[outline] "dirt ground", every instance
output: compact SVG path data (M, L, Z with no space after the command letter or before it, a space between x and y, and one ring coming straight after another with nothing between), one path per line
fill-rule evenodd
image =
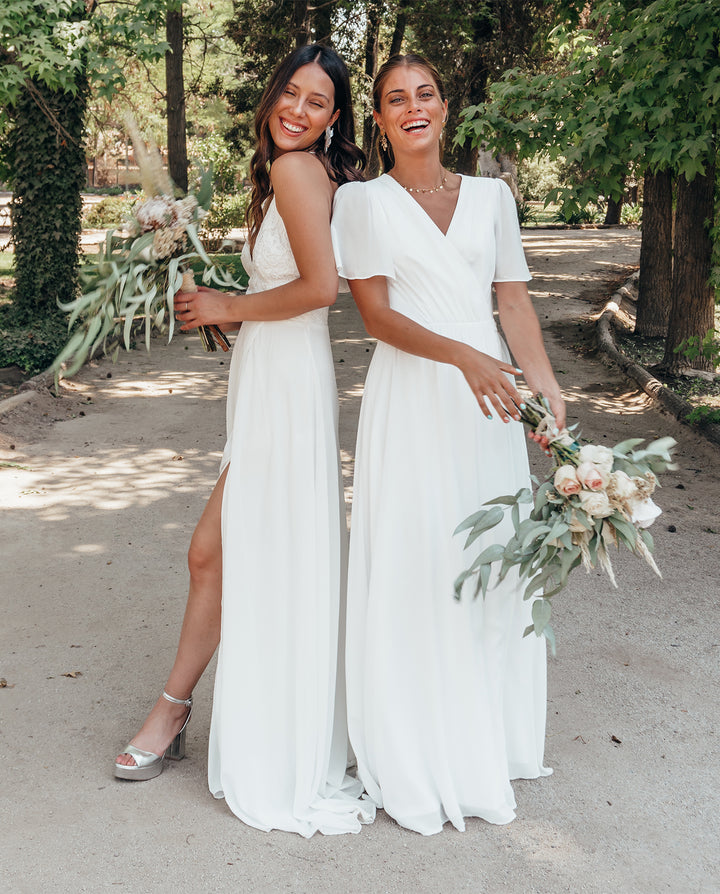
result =
M212 691L212 667L198 686L186 758L147 784L124 784L112 779L112 761L157 697L174 654L186 593L185 555L191 532L215 480L223 442L227 357L204 354L195 335L177 339L87 367L55 397L42 393L0 417L1 558L0 711L2 890L9 892L258 892L472 892L534 894L589 892L710 894L720 889L717 697L720 649L717 560L720 538L718 449L652 407L648 398L597 357L592 346L592 313L638 262L639 233L629 230L528 231L523 239L534 278L531 288L553 363L566 394L571 420L591 441L612 444L631 436L677 438L679 470L667 474L656 500L665 511L653 528L662 581L637 559L620 553L614 560L619 589L600 573L575 572L570 587L553 601L558 657L550 658L546 762L556 770L548 779L517 782L518 819L502 828L472 819L463 835L451 828L427 839L400 828L383 813L357 836L304 839L281 832L265 834L244 826L206 790L206 751ZM341 406L341 443L349 498L354 437L365 371L373 348L347 295L330 312ZM548 460L535 450L534 471L542 475Z

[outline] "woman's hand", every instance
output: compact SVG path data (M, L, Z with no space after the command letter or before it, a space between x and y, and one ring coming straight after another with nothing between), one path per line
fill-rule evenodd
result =
M542 393L547 399L556 422L556 428L558 432L566 427L566 410L564 401L559 388L553 388L548 395L543 391ZM528 438L538 444L548 456L552 455L549 449L550 439L545 435L539 435L531 431L528 434Z
M196 292L177 292L174 299L174 306L176 317L182 324L179 329L186 331L204 325L221 325L238 321L238 309L236 301L237 296L199 285Z
M518 375L521 371L510 364L502 362L467 345L457 365L465 377L482 411L489 420L493 418L487 403L495 409L504 422L509 422L511 418L520 420L518 409L523 399L515 387L513 380L507 377Z

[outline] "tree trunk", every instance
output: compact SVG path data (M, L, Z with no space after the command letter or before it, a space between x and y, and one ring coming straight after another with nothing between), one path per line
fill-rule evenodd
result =
M328 46L332 46L332 13L335 3L330 0L326 0L315 7L312 17L312 40L317 43Z
M606 214L604 222L605 225L618 225L621 221L621 212L623 204L623 196L621 196L619 200L616 200L611 197L608 197Z
M672 306L662 366L671 372L678 372L689 366L697 369L712 370L711 362L701 356L690 362L675 350L690 337L702 340L714 324L714 291L709 284L712 262L712 243L706 222L713 220L715 184L715 158L706 165L705 176L696 176L690 183L683 175L679 180L675 220Z
M294 31L295 47L298 48L309 43L310 39L308 15L308 4L307 0L295 0L293 5Z
M403 40L407 23L407 10L410 5L410 0L401 0L398 10L395 26L390 44L389 57L396 55L401 53L402 45Z
M642 222L639 289L635 330L635 334L648 337L666 336L668 329L672 295L672 179L669 170L654 174L646 173L644 179L644 194Z
M58 302L67 303L75 299L78 293L79 240L81 231L82 191L85 184L85 159L83 132L88 93L86 77L77 75L75 94L50 90L38 81L30 80L13 106L11 124L6 135L6 158L10 171L12 234L15 252L15 287L13 293L13 310L19 323L56 316L59 312Z
M187 155L185 99L183 69L183 57L184 43L182 6L175 10L168 9L166 16L166 38L170 48L165 57L166 67L167 138L168 146L168 167L170 176L175 185L185 193L188 188L188 162Z
M368 5L367 16L367 23L365 39L365 82L369 93L371 93L372 85L377 69L378 46L381 11L378 2L373 2ZM367 176L374 176L378 171L378 160L373 150L373 143L374 121L372 113L372 106L366 110L363 122L362 147L369 162Z

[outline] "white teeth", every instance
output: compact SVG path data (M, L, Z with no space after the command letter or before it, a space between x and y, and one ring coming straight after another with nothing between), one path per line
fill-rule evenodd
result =
M283 119L282 123L286 129L294 133L300 133L304 132L307 128L300 126L291 124Z
M409 123L403 126L403 130L407 131L413 129L419 128L423 128L429 125L429 120L416 120Z

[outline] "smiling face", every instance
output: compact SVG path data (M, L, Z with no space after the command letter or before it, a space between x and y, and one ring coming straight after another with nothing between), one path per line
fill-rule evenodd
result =
M273 155L276 157L286 152L309 149L323 135L326 128L337 120L339 110L333 112L335 100L333 82L319 64L313 62L298 68L292 75L281 96L273 108L267 121L274 147Z
M379 128L386 133L396 157L404 153L423 153L437 150L447 112L447 101L442 99L438 86L430 72L421 67L410 65L403 65L392 70L384 80L380 101L380 110L374 113Z

